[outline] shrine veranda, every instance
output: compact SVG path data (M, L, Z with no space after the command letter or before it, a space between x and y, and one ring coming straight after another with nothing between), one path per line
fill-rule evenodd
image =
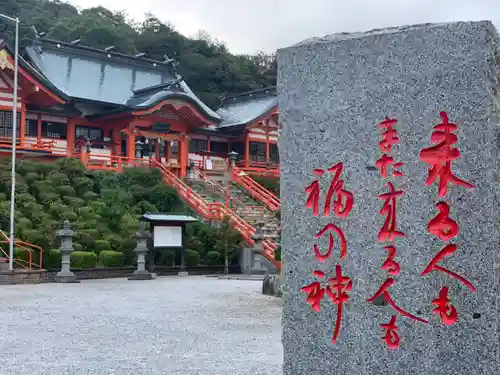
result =
M498 33L489 21L418 25L354 34L341 34L310 40L278 51L278 103L282 128L279 141L282 191L284 305L283 320L284 375L339 373L381 375L386 373L434 375L487 375L500 373L498 319L498 277L495 271L498 248L498 191L497 174L499 113L498 100Z

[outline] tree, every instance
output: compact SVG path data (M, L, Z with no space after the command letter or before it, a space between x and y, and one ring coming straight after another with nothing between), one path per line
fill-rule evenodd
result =
M224 259L225 270L225 274L229 274L229 265L232 260L237 258L239 254L243 240L240 234L232 227L230 222L228 218L225 218L221 223L218 228L217 233L216 248Z
M101 6L80 10L70 4L57 0L2 0L0 4L0 13L20 17L21 47L31 44L35 35L34 27L38 33L45 32L48 38L69 42L81 38L81 44L101 49L113 45L116 51L128 54L144 52L149 58L162 61L166 56L179 62L179 72L201 100L214 109L218 108L221 98L227 94L234 94L274 85L276 80L276 57L261 52L255 55L231 55L223 42L214 39L205 32L200 32L196 38L185 37L174 29L168 22L164 22L152 14L147 14L145 20L138 24L128 20L124 12L113 12ZM0 30L5 29L0 35L5 38L12 44L14 36L13 28L11 24L0 21Z

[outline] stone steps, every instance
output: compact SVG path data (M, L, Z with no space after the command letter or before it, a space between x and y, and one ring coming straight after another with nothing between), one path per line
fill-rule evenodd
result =
M229 192L238 202L230 201L230 208L239 216L255 228L261 221L265 223L265 237L279 242L280 232L280 223L275 213L271 211L259 202L253 199L247 192L231 182L229 185ZM211 203L226 203L226 195L222 191L211 188L210 184L202 180L197 180L189 179L184 182L193 189L197 193L206 200Z

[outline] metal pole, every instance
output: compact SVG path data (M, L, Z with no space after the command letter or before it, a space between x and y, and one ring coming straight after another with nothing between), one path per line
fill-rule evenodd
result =
M19 20L16 16L15 21L15 53L14 76L13 99L13 115L12 136L11 179L11 188L10 211L10 230L9 253L9 270L13 272L14 244L14 234L15 194L16 168L15 170L16 159L17 125L17 107L18 97L17 93L18 89L18 76L19 60L18 62L19 54Z

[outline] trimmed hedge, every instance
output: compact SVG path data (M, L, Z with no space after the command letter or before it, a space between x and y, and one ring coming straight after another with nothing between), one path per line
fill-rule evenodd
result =
M175 260L176 256L175 252L171 251L172 250L167 250L162 253L162 261L161 263L166 266L175 266Z
M92 268L96 267L98 258L96 254L92 252L78 251L74 251L71 255L71 267L74 268Z
M194 250L187 249L185 254L186 258L185 260L188 267L191 266L195 266L199 265L200 261L200 256L198 252Z
M106 267L118 267L122 266L123 254L119 252L110 250L102 250L99 255L99 263Z
M216 265L220 264L220 254L216 251L208 251L205 257L205 264L208 265Z
M43 268L48 269L60 269L61 267L61 259L62 261L61 254L59 250L60 249L51 249L48 251L48 255L44 256L44 261Z
M96 240L94 244L94 251L99 255L101 251L112 249L109 241L105 240Z

